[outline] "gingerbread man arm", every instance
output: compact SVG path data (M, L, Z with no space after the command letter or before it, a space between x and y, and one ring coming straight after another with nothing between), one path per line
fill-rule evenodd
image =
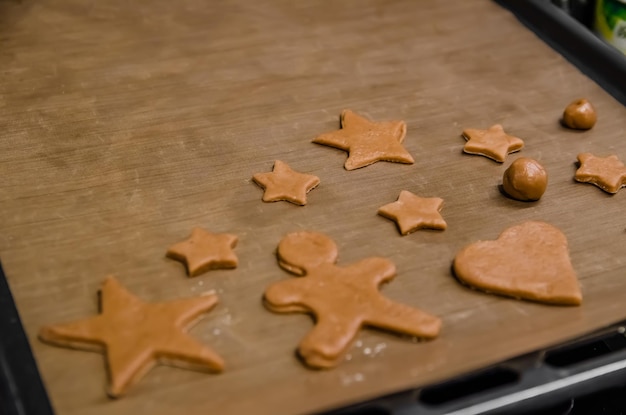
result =
M308 281L302 278L303 279L294 279L284 280L276 283L267 288L264 294L264 302L267 308L276 312L292 312L303 311L309 309L303 303L303 293L306 293L306 287L304 287Z
M396 274L396 268L394 263L384 258L376 257L369 257L346 267L354 277L362 281L370 281L373 285L373 287L377 289L380 284L392 280Z
M380 296L376 302L372 304L372 309L365 319L366 325L382 329L414 336L425 338L434 338L439 334L442 320L418 309L394 302L384 297Z
M316 310L316 325L303 339L300 344L298 349L298 353L308 366L316 368L330 368L336 366L349 348L351 344L361 328L362 321L358 316L351 313L341 314L337 313L333 308L326 310Z

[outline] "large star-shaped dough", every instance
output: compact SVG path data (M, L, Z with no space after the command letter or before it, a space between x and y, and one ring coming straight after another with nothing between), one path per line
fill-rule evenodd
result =
M469 154L482 155L501 163L505 161L506 156L510 153L523 149L524 143L522 139L506 134L500 124L496 124L486 130L472 129L465 129L462 135L467 141L464 147L463 151Z
M113 277L109 277L104 281L100 297L101 313L96 316L70 323L43 327L38 335L42 341L58 346L105 352L109 377L108 394L115 398L122 396L130 386L140 380L148 370L158 363L164 363L178 367L219 372L223 370L224 364L221 358L211 349L195 340L185 333L185 329L205 313L214 307L218 300L213 294L161 303L145 303L130 293Z
M580 166L574 175L576 181L594 184L606 192L614 194L618 192L621 187L626 186L626 168L616 155L611 155L605 158L595 156L589 153L582 153L577 156Z
M378 161L385 161L409 164L414 163L414 159L402 144L406 134L406 124L402 121L372 122L360 116L349 110L344 110L341 115L341 129L333 132L322 134L314 139L313 143L325 145L347 151L349 155L344 165L346 170L354 170L374 163Z
M236 268L238 264L238 260L232 249L237 245L238 239L236 235L228 234L224 233L220 234L214 234L200 228L194 228L189 239L176 244L170 247L167 251L166 255L171 258L182 262L186 264L188 275L192 277L199 275L211 269L225 269Z
M383 206L379 208L378 214L391 220L395 221L402 235L406 235L416 230L425 228L439 230L445 230L447 225L439 212L443 204L443 199L439 198L421 198L410 192L402 190L397 201Z
M298 172L292 169L285 163L276 159L272 173L258 173L253 176L253 181L265 190L262 201L266 202L287 201L302 206L307 204L307 193L317 186L320 182L319 177L312 175Z

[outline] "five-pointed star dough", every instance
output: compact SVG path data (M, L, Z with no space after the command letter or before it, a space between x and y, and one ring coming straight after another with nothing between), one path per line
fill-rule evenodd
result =
M443 199L439 198L421 198L410 192L402 190L397 201L383 206L379 208L378 214L396 222L401 234L406 235L416 230L425 228L439 230L445 230L447 225L439 212L443 205Z
M312 232L298 232L287 235L280 243L278 249L279 265L286 270L302 277L280 281L270 286L265 292L264 298L266 307L273 311L282 313L301 312L315 315L316 324L299 345L298 352L307 365L317 368L329 368L337 365L362 327L375 327L393 332L432 339L438 335L441 325L440 319L416 308L391 301L379 292L379 286L395 277L395 265L385 258L368 258L344 267L336 266L337 250L333 241L324 234Z
M463 149L464 153L480 155L490 158L498 162L504 162L507 154L521 150L524 145L523 139L506 134L500 124L496 124L486 130L472 129L465 129L462 135L467 141Z
M354 170L374 163L378 161L385 161L409 164L414 163L414 159L402 144L406 134L406 124L402 121L372 122L360 116L349 110L344 110L341 115L341 129L333 132L322 134L314 139L313 143L325 145L347 151L349 155L344 165L346 170Z
M238 264L238 260L232 249L237 245L238 239L236 235L228 234L214 234L206 231L200 228L194 228L189 239L176 244L170 247L167 251L167 256L182 262L186 264L189 276L192 277L199 275L211 269L223 269L236 268Z
M213 350L190 337L184 330L205 313L212 309L219 299L212 294L160 303L145 303L130 293L113 277L108 277L104 282L100 297L101 313L93 317L65 324L46 326L41 329L39 336L42 341L58 346L105 352L109 377L108 394L115 398L120 397L152 367L159 362L184 368L221 372L224 367L223 361Z
M611 155L605 158L595 156L589 153L582 153L577 156L580 166L574 175L576 181L594 184L606 192L614 194L618 192L621 187L626 186L626 168L616 155Z
M276 159L272 173L258 173L253 176L253 181L265 190L262 201L266 202L287 201L302 206L307 204L307 193L316 187L321 182L317 176L301 173L292 169L285 163Z

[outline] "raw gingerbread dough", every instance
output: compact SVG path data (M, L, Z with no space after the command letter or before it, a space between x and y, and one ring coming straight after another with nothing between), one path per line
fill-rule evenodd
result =
M445 230L447 225L439 212L443 205L443 199L439 198L422 198L404 189L400 194L397 201L383 206L379 208L378 214L391 220L395 221L399 230L402 235L406 235L419 229L424 229Z
M389 281L395 276L395 265L384 258L368 258L345 267L336 266L337 248L333 241L325 235L313 232L297 232L285 236L278 246L278 260L281 267L290 272L301 277L278 282L270 286L265 292L264 301L266 307L275 312L286 313L292 312L309 313L315 316L316 325L299 344L298 353L307 365L314 368L331 368L339 363L362 327L369 326L408 335L429 338L437 337L442 322L437 318L417 309L391 301L380 294L379 287L382 283Z
M562 119L563 124L569 128L587 130L592 128L595 124L597 120L597 115L595 110L591 103L586 99L582 98L573 101L565 108Z
M456 255L453 265L454 274L461 282L483 291L550 304L565 305L579 305L583 300L576 274L570 261L566 237L555 227L544 222L530 221L510 228L503 231L496 241L478 241L464 248Z
M262 201L267 202L285 201L302 206L307 204L307 193L319 185L320 181L318 177L313 175L298 172L292 169L285 163L276 159L272 173L258 173L253 176L253 181L265 190Z
M99 315L70 323L46 326L41 329L39 337L42 341L58 346L103 352L108 363L109 382L108 393L113 398L120 397L151 368L158 363L181 367L206 371L221 372L225 366L222 359L211 349L195 340L184 331L201 316L213 308L218 302L217 296L212 294L160 303L145 303L129 292L113 277L108 277L104 282L100 295L101 311Z
M515 199L522 201L534 201L539 200L546 190L548 180L548 176L544 167L535 160L528 158L522 157L515 160L505 171L503 177L503 190L510 196Z
M626 186L626 168L623 163L619 160L617 156L613 155L603 158L589 153L582 153L577 156L580 165L575 174L575 180L579 182L590 183L609 193L614 194L618 192L623 186Z
M200 228L194 228L189 239L176 244L170 247L167 251L166 255L171 258L185 263L189 277L194 277L212 269L227 269L236 268L238 264L238 260L232 249L237 245L238 239L236 235L221 233L223 234L214 234Z
M467 154L482 155L501 163L505 161L507 154L523 149L524 143L522 139L506 134L500 124L496 124L486 130L474 129L465 129L461 135L467 140L463 150Z
M352 170L367 166L379 161L385 161L409 164L414 164L414 159L402 144L406 134L406 124L402 121L372 122L360 116L349 110L344 110L341 115L341 129L336 131L320 135L314 139L313 143L325 145L347 151L349 155L344 165L346 170Z

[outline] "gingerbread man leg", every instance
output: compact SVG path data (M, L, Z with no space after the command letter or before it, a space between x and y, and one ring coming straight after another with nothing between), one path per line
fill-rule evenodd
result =
M377 301L377 302L372 313L365 319L365 325L395 332L425 338L433 338L438 335L441 327L441 320L438 318L420 310L382 298Z
M318 318L315 326L304 338L301 342L298 349L298 353L308 366L316 368L331 368L338 364L340 359L349 348L352 342L356 336L362 324L360 319L350 313L346 313L340 316L331 314L322 315Z

